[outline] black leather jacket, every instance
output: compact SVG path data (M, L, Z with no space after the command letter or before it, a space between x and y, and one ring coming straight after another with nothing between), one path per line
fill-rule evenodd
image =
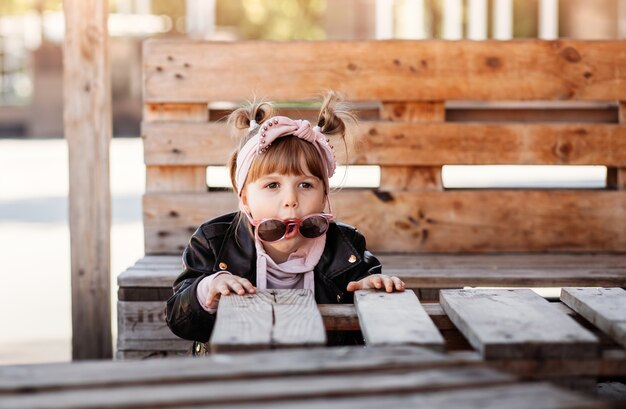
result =
M207 313L199 303L196 296L196 288L201 279L223 269L247 279L256 287L256 249L245 218L240 218L240 213L236 212L217 217L204 223L195 231L183 253L183 271L173 284L174 294L167 302L166 311L166 322L173 333L184 339L205 342L209 340L214 325L216 314ZM319 304L353 303L353 293L345 291L349 282L359 280L371 274L381 273L381 264L366 248L365 238L353 227L340 223L332 222L327 233L325 248L319 262L314 269L315 291L315 300Z

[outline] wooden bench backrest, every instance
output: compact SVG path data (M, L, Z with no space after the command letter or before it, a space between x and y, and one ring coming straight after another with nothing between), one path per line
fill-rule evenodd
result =
M362 134L360 149L349 156L352 163L381 165L380 189L344 189L331 195L338 219L357 226L366 235L370 249L381 252L454 252L485 253L510 252L626 252L626 41L452 41L246 42L227 43L180 40L148 40L144 45L144 119L142 127L148 182L143 204L146 254L180 253L198 225L209 218L236 209L236 199L232 191L208 191L206 180L207 165L224 165L235 145L222 118L228 111L213 108L220 102L237 103L259 96L274 101L306 103L332 88L346 94L353 102L365 103L358 132ZM441 180L442 165L519 164L608 165L608 188L592 190L562 189L518 189L444 190ZM556 104L560 101L606 101L612 103L615 116L604 116L600 124L574 112L574 121L561 123L536 121L494 122L451 121L445 102L462 100L492 103L495 107L503 101L537 101ZM280 112L313 120L316 110L289 108Z

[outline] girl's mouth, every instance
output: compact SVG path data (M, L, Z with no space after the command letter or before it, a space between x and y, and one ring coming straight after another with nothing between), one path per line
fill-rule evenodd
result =
M285 234L284 239L288 239L294 237L297 233L296 225L292 223L287 225L286 233Z

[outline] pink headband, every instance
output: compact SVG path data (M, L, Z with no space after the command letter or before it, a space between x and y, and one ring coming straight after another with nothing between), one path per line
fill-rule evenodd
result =
M294 135L311 143L315 146L326 166L328 180L334 174L336 167L336 163L333 150L324 134L320 130L318 126L312 128L310 122L306 120L293 120L284 116L277 116L269 119L262 124L257 134L247 141L238 154L235 178L239 196L241 196L242 188L254 159L257 155L261 154L267 150L274 140L283 136Z

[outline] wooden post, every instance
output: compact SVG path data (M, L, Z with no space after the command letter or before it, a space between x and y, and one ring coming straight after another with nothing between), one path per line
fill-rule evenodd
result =
M607 188L617 190L626 190L626 167L607 167ZM618 119L620 125L626 125L626 101L618 101Z
M108 17L108 0L64 0L65 30L64 53L64 127L69 149L70 198L69 202L71 247L73 360L112 358L110 287L110 251L111 201L109 185L109 146L111 134L110 70L109 66L107 21Z

